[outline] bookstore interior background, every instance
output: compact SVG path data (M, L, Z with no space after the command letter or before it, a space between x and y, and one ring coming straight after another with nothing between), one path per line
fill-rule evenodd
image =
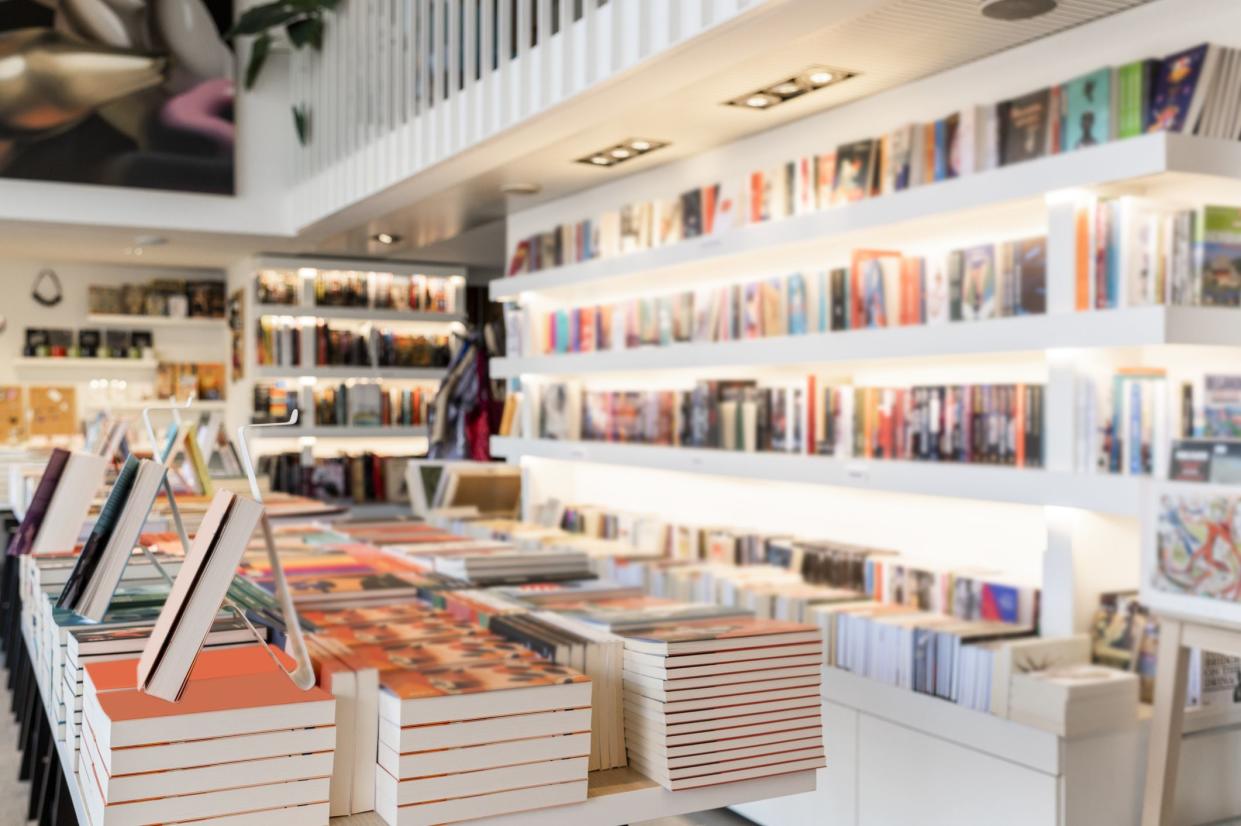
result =
M0 527L6 551L0 576L0 826L334 826L720 824L874 826L1006 823L1018 826L1190 826L1241 822L1241 11L1235 0L298 0L7 0L0 4Z

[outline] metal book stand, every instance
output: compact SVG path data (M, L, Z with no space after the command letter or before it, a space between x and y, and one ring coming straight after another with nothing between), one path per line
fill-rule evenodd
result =
M281 670L286 672L299 688L306 691L315 685L315 676L301 630L299 617L290 595L276 548L268 517L265 512L261 518L265 542L274 577L289 640L296 666L293 672L288 672L270 650L265 639L249 620L243 608L226 595L223 604L239 617ZM255 501L263 503L246 440L247 427L287 426L297 423L297 411L293 411L290 421L265 425L241 426L238 431L243 464ZM155 450L159 450L156 432L150 414L154 411L169 411L172 415L172 426L178 433L181 426L180 410L190 407L193 401L193 395L182 405L176 404L144 407L142 415L148 436ZM165 472L163 487L184 553L189 554L190 543L169 478ZM173 580L146 546L139 544L144 556L171 586ZM176 437L169 440L157 460L166 466L176 454Z

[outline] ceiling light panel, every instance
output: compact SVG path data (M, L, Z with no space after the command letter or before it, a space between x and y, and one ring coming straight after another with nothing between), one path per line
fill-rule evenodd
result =
M578 158L576 162L591 166L608 167L616 165L650 153L668 145L668 141L662 141L646 138L629 138L614 145Z
M856 72L814 64L787 78L776 81L765 87L751 91L726 101L724 105L760 111L770 109L780 104L837 84L857 75Z

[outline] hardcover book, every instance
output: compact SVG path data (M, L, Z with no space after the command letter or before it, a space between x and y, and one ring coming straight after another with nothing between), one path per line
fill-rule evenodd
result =
M1072 150L1104 143L1112 139L1115 127L1115 101L1112 83L1113 69L1103 68L1074 79L1064 85L1064 111L1062 146L1064 150Z
M1000 148L1000 163L1004 165L1040 158L1047 154L1051 122L1050 89L1044 89L1002 102L998 106Z

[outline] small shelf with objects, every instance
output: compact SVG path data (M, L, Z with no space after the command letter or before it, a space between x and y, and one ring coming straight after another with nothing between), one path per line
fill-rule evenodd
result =
M197 415L223 420L227 402L227 365L221 354L225 347L225 274L219 270L154 267L112 268L101 266L64 274L62 300L49 306L34 303L16 314L23 322L9 367L12 384L4 387L3 440L35 447L78 444L85 430L97 428L101 422L124 420L130 443L146 450L146 438L139 420L144 407L194 399L192 408Z
M875 111L925 110L920 94L961 95L949 80L931 79L926 89L899 88L713 152L710 163L675 163L510 216L508 277L491 282L491 298L505 303L506 356L491 365L510 391L492 453L523 468L526 520L586 534L582 547L603 541L678 561L666 569L600 555L602 571L678 599L724 601L781 619L819 621L827 640L823 714L835 736L815 794L741 807L764 824L794 822L799 814L881 812L892 822L918 818L885 777L917 777L915 800L976 797L981 820L991 793L963 776L993 779L1008 807L1030 812L1031 823L1071 823L1097 801L1121 823L1137 820L1145 765L1142 751L1153 688L1159 622L1139 593L1142 519L1150 515L1152 481L1213 472L1194 457L1218 457L1214 473L1225 475L1241 433L1241 373L1241 142L1227 138L1220 93L1202 104L1211 119L1152 130L1150 87L1111 110L1105 140L1078 147L1072 113L1085 82L1117 96L1152 66L1118 45L1108 51L1116 65L1028 93L1006 80L1009 99L911 125L875 122ZM1198 651L1191 675L1194 729L1214 736L1184 741L1185 761L1233 760L1241 752L1231 695L1207 675L1241 673L1241 662ZM1069 774L1079 759L1120 767L1110 802L1088 792L1091 772ZM1081 679L1120 712L1090 719ZM942 645L937 674L914 653ZM1067 669L1025 677L1039 663ZM1205 50L1188 50L1171 59L1198 61ZM835 564L857 577L822 575ZM732 171L703 181L703 169ZM1019 108L1032 118L1004 120Z
M427 446L427 409L466 328L466 268L387 261L262 256L233 269L230 282L230 323L237 394L247 400L232 410L238 421L261 423L287 420L293 409L299 413L297 425L262 430L255 446L263 470L272 476L274 489L370 508L399 507L400 480L406 458L424 454Z

